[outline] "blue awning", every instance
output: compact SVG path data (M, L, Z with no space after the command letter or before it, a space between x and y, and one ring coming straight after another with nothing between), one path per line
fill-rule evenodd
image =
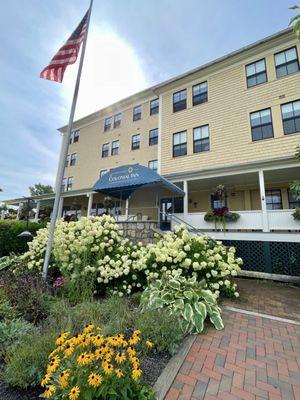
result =
M185 195L184 191L174 184L161 176L159 174L148 168L138 164L134 164L132 165L126 165L112 169L101 177L95 184L93 187L93 191L104 193L104 194L118 198L127 199L137 188L147 185L161 185L176 193L181 196Z

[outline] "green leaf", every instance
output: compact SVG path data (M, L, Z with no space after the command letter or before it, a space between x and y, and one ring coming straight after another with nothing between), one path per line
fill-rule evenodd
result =
M204 321L207 315L207 309L205 304L201 302L196 302L194 305L194 307L196 311L196 313L200 314L202 317Z
M163 293L162 299L163 301L169 303L173 301L174 299L174 298L171 293L165 293L164 295Z
M217 302L216 301L212 293L213 292L211 292L207 290L201 290L201 295L204 300L209 304L213 305Z
M181 299L176 299L174 303L174 307L182 310L184 309L184 301Z
M164 301L160 298L154 298L151 303L151 308L158 309L156 308L160 308L164 306Z
M183 317L186 321L190 322L192 320L193 314L194 316L193 310L190 304L189 303L185 305L183 313Z
M222 330L224 327L224 325L221 317L220 314L216 313L212 313L210 317L210 320L213 324L217 330Z
M169 281L169 286L174 289L176 290L180 290L180 283L177 281L173 279Z
M184 291L184 295L188 300L192 300L193 298L193 292L191 291Z
M204 319L201 314L195 314L193 318L193 321L195 329L197 333L201 333L203 331L204 325Z

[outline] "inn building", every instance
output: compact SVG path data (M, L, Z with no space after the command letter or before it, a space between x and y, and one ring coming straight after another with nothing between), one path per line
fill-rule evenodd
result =
M287 29L185 73L133 95L83 118L74 123L64 175L62 199L60 205L60 216L72 213L82 216L101 215L105 210L105 197L111 196L111 211L119 221L155 221L158 230L172 229L174 225L183 223L191 230L207 233L237 247L249 268L258 271L300 276L300 221L293 218L294 209L300 206L300 200L288 189L291 182L300 178L300 164L295 157L296 146L300 144L300 80L299 63L300 45L291 29ZM207 210L223 207L239 214L239 220L229 222L221 229L204 219ZM224 185L227 194L220 201L213 192L218 185ZM50 195L37 198L37 209L42 203L53 200ZM58 129L64 141L67 126ZM13 199L6 204L16 204L22 199Z

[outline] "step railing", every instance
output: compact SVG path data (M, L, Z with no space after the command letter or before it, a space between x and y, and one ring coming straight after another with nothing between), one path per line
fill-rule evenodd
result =
M174 221L180 224L181 225L185 225L188 231L191 232L195 233L199 235L204 235L205 233L201 231L197 228L179 217L176 215L172 213L168 213L161 211L160 212L160 216L162 217L164 216L168 218L169 216L170 220L171 227L172 229L172 222Z

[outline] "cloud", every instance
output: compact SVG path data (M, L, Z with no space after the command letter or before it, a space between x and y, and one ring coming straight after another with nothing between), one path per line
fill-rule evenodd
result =
M123 39L119 36L107 25L102 25L101 29L92 25L89 34L82 75L76 111L76 118L84 116L98 110L103 107L143 89L149 85L143 71L143 67L142 62L132 47ZM68 115L73 94L78 65L78 60L75 65L69 66L66 71L61 92L64 102L66 115Z

